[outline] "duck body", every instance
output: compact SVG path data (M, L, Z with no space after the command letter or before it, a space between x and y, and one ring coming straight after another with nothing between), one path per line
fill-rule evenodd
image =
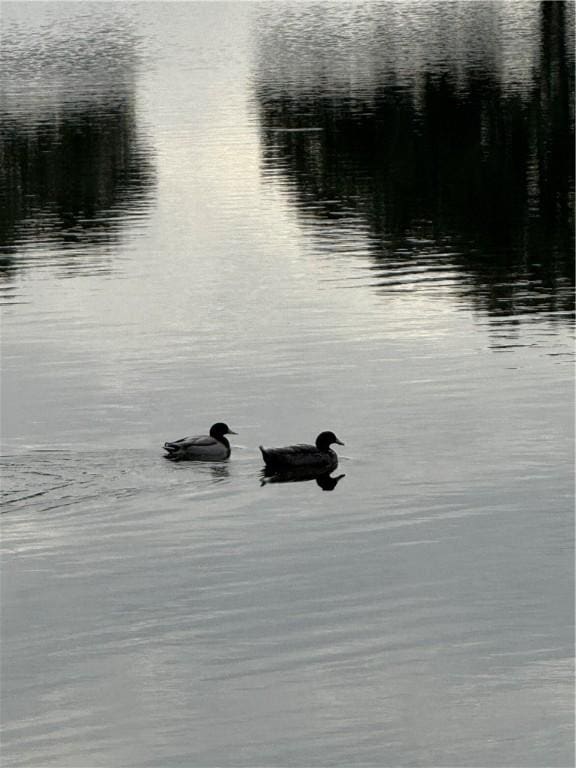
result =
M217 461L229 459L231 451L231 446L225 435L230 434L237 434L224 423L218 422L211 427L209 435L203 435L187 437L178 440L164 443L164 448L167 452L165 458L175 461L189 460L204 461Z
M330 446L334 443L345 445L331 432L323 432L316 438L316 445L300 444L278 448L265 448L260 446L266 469L275 472L284 472L296 470L310 470L318 472L330 472L338 466L338 456Z

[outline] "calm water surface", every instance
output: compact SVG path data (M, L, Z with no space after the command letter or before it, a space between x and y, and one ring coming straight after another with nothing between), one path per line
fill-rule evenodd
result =
M3 423L2 687L3 765L48 768L215 766L569 766L573 764L573 176L573 9L569 4L514 2L69 4L3 3L0 102L0 295L3 313ZM310 441L323 429L333 429L345 443L331 491L313 482L263 483L258 446ZM228 464L170 464L161 457L161 442L205 429L223 419L238 432Z

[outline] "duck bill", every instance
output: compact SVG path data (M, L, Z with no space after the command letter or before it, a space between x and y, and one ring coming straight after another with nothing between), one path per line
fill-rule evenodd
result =
M335 442L339 445L344 446L345 444L341 441L338 439L337 438Z
M228 434L237 435L238 433L234 431L229 429L227 433Z

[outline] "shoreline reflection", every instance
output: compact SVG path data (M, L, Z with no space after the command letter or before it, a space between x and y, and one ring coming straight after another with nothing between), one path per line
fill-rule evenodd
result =
M530 318L539 313L563 323L574 313L573 76L570 42L574 26L573 11L565 2L522 5L525 18L517 27L491 4L474 4L470 18L449 10L437 17L436 3L412 8L403 14L392 4L373 4L362 24L343 15L342 29L310 7L304 20L297 18L291 5L283 14L266 13L261 23L259 68L254 81L255 107L259 121L264 183L281 187L317 251L367 260L371 287L382 296L407 289L432 292L445 289L461 305L490 316ZM489 43L443 50L441 40L473 39L488 29ZM428 17L444 27L424 41L418 31ZM401 50L389 45L395 32L405 41ZM275 45L274 66L269 67L271 45ZM412 52L412 68L405 68Z
M21 30L17 24L8 24L3 35L3 48L0 58L5 76L0 118L2 153L0 159L0 280L10 280L18 268L56 267L63 277L89 272L111 272L114 250L126 229L149 214L156 176L149 148L138 124L136 104L136 39L129 29L109 25L100 28L96 19L91 30L72 30L69 37L61 41L49 39L39 48L37 38L42 30ZM96 48L90 41L90 37L99 40Z

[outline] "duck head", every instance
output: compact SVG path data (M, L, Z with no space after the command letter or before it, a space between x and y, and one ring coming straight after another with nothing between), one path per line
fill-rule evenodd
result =
M210 436L211 436L217 439L227 434L238 434L230 429L226 423L218 422L213 425L210 429Z
M317 436L316 442L316 446L319 450L323 451L327 451L331 445L335 443L339 445L344 445L344 443L340 441L332 431L324 431Z

